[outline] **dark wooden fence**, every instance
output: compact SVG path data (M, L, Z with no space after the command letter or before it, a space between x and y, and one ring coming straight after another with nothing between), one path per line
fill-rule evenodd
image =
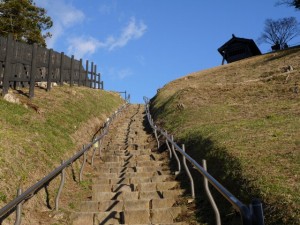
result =
M2 96L8 93L8 88L29 87L29 96L31 99L34 95L34 89L36 82L45 82L47 91L50 91L52 81L59 85L63 85L63 83L67 83L72 87L75 83L79 86L84 86L97 89L103 89L103 82L101 79L100 73L97 73L97 66L92 62L90 63L87 59L84 69L82 59L78 60L74 59L74 55L70 58L63 53L59 53L51 49L41 47L36 44L31 45L13 40L13 36L10 34L7 38L3 37L0 37L0 88L2 85Z

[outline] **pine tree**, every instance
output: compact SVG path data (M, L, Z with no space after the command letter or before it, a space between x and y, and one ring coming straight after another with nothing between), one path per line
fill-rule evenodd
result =
M10 33L12 33L15 40L31 44L36 43L42 46L46 46L45 38L50 37L52 35L48 32L42 35L42 31L46 30L52 27L53 23L50 17L46 15L46 10L35 5L32 0L0 0L0 36L6 36Z

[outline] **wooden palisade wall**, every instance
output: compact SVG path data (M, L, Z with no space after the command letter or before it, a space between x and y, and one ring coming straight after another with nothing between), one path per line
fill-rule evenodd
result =
M0 37L0 85L2 85L2 96L8 93L10 87L15 88L19 86L25 87L29 87L29 96L31 99L34 95L35 82L47 82L47 91L50 91L52 82L62 85L67 82L71 87L75 84L92 88L103 89L103 81L101 81L100 73L97 73L97 67L93 63L89 63L88 59L85 64L87 68L84 68L82 59L78 60L74 59L74 55L70 58L63 53L59 53L53 50L42 47L35 44L31 45L24 43L14 41L11 33L7 38L3 37Z

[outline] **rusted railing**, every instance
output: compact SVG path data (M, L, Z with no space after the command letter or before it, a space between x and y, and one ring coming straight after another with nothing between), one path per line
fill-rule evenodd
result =
M221 220L219 212L217 207L211 194L209 190L208 183L209 182L226 200L240 213L242 222L243 225L264 225L264 218L262 204L259 199L253 199L250 205L248 206L243 203L238 199L231 193L221 184L212 176L206 171L206 162L207 161L203 160L203 166L201 166L190 156L186 152L183 144L181 149L174 141L174 137L162 129L155 125L150 113L149 104L149 99L146 97L144 97L147 117L150 125L153 130L157 143L158 147L160 146L160 142L158 132L165 141L167 145L169 150L170 156L175 155L178 167L178 171L175 173L178 174L181 172L181 165L176 152L180 153L182 156L182 161L189 178L191 185L191 194L192 198L195 198L195 194L194 185L193 179L186 164L186 160L190 162L195 169L204 177L204 186L210 202L214 210L216 223L217 225L221 225Z

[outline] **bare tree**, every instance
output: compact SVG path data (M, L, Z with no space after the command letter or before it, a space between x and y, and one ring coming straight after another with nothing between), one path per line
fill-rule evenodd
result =
M280 0L275 4L280 5L284 5L282 4L287 5L291 7L294 7L298 10L300 10L300 0Z
M265 26L264 30L262 34L258 40L261 43L268 43L272 45L272 50L282 49L286 47L288 42L300 34L299 25L295 17L288 17L280 19L276 20L268 19L265 21Z

